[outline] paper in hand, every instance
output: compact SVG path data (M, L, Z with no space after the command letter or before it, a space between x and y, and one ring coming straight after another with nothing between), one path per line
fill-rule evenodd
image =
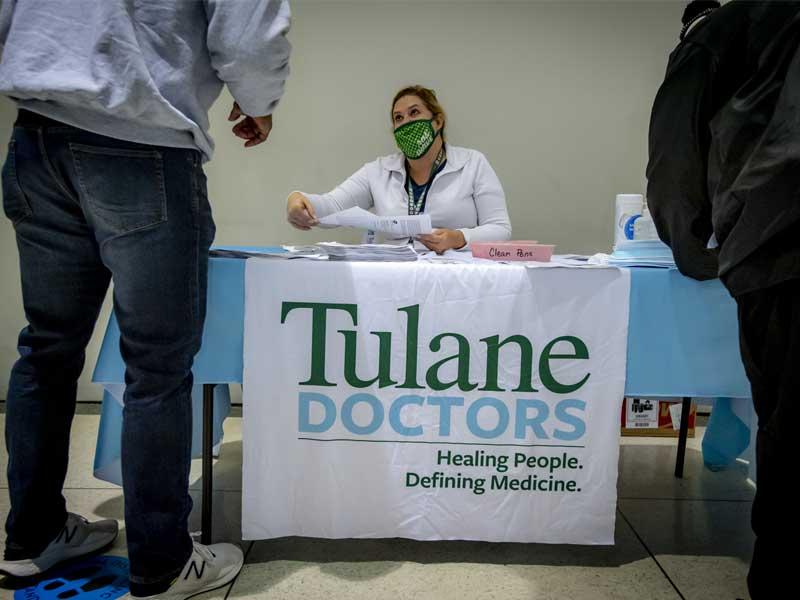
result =
M321 218L319 224L333 226L345 226L385 233L397 237L413 237L417 235L425 234L433 232L430 216L426 214L410 216L378 216L359 207L355 207Z

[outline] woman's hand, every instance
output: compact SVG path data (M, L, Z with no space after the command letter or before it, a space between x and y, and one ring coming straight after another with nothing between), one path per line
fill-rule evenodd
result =
M300 230L307 231L319 224L312 204L308 198L299 192L294 192L287 198L287 219L292 226Z
M458 249L462 248L466 245L466 241L462 232L458 230L446 229L434 229L432 233L421 235L416 238L421 242L429 249L436 252L437 254L441 254L450 249Z

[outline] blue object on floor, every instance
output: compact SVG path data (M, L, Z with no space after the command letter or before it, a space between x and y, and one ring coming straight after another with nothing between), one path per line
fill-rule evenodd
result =
M129 564L127 558L112 556L96 556L70 564L56 571L51 575L32 586L15 591L14 600L102 600L116 600L129 592Z
M733 411L730 398L716 398L702 443L702 452L705 466L714 471L725 469L732 464L747 447L750 443L750 429Z

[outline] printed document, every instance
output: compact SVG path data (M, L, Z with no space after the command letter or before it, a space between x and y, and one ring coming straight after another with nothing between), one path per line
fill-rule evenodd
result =
M378 216L359 207L354 207L343 211L329 215L320 219L320 224L331 226L345 226L385 233L397 237L410 237L433 232L430 215L426 214L410 216Z

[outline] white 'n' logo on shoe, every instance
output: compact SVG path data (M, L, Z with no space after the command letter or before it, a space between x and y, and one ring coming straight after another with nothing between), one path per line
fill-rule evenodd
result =
M69 544L75 536L77 532L77 526L73 527L71 534L66 526L65 526L59 534L55 541L60 542L63 535L65 544Z
M184 580L188 579L190 571L194 571L197 579L201 579L205 568L206 562L203 560L202 565L199 570L198 570L196 561L192 561L187 570Z

